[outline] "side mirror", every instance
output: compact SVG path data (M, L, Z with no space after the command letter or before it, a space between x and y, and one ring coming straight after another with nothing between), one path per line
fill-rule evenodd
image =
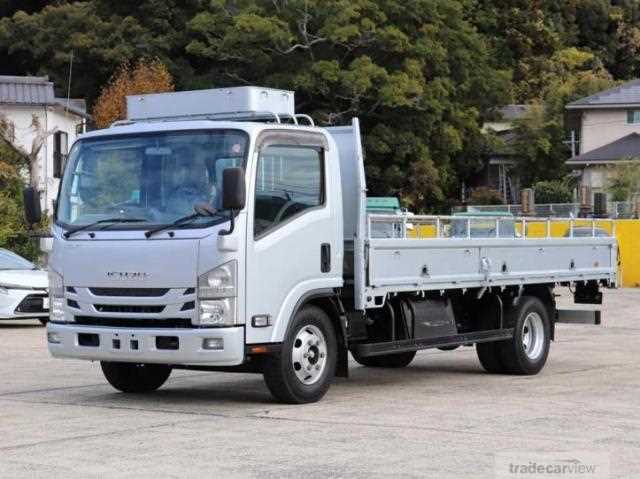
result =
M226 168L223 172L223 190L222 207L226 210L240 210L244 208L246 199L246 194L244 172L243 168L237 167L232 168Z
M23 198L26 222L31 226L40 223L42 216L40 197L39 191L32 187L26 187L23 192Z

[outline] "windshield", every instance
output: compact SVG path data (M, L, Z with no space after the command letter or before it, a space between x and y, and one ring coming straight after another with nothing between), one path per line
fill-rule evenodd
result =
M238 130L209 130L203 131L169 132L96 138L78 141L73 147L60 191L56 221L64 225L79 226L113 218L125 220L136 219L134 223L116 223L110 229L146 228L152 225L168 224L193 212L194 204L205 202L217 209L221 209L223 169L234 167L244 167L248 143L248 134ZM212 218L204 217L195 219L191 226L211 224Z
M34 264L19 256L7 250L0 249L0 270L32 270L37 269Z

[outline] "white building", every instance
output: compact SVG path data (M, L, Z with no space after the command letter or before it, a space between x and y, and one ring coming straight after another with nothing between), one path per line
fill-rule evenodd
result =
M8 76L0 76L0 119L4 132L3 137L19 150L29 153L33 151L34 140L40 135L45 135L46 138L38 154L36 163L33 170L34 177L42 198L42 206L50 215L53 210L53 203L57 196L61 174L68 148L75 140L77 135L85 131L88 117L84 100L56 98L53 83L46 77Z
M608 179L613 166L640 157L640 80L634 80L618 86L578 100L568 104L567 108L571 122L577 126L574 130L578 139L579 153L568 160L567 164L575 169L580 176L582 185L590 186L593 192L606 192L608 185Z

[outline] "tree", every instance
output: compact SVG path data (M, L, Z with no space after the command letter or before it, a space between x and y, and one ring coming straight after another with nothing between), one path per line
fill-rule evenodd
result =
M512 149L517 156L517 172L524 187L540 181L552 180L563 176L566 172L565 162L568 157L568 150L562 142L564 138L564 131L562 125L555 119L548 116L542 103L532 103L527 117L516 121L514 129L515 139L512 145Z
M487 187L479 187L474 189L469 197L468 202L469 205L500 205L504 204L502 194L498 191L494 189Z
M40 153L48 137L54 134L59 129L55 127L49 130L45 130L37 115L33 113L30 128L33 130L34 136L32 143L28 149L16 142L13 137L14 125L0 112L0 141L3 141L5 146L9 146L24 160L22 166L26 167L28 174L30 185L37 189L40 179L38 175L38 161Z
M15 150L0 139L0 247L9 249L32 260L38 259L39 249L36 241L28 236L28 230L25 219L22 200L23 180L19 172L20 165L22 165L24 160Z
M185 49L200 72L206 72L202 78L204 84L220 86L243 84L263 84L295 90L299 109L324 124L345 124L356 115L362 119L367 155L367 179L372 194L401 196L403 203L418 211L433 210L457 189L461 177L469 173L459 168L457 161L471 140L475 146L480 135L480 113L490 105L509 99L509 73L493 67L484 41L467 19L467 2L436 0L414 2L357 0L290 0L286 1L238 0L230 10L224 2L211 2L188 23L191 40Z
M557 180L562 179L568 171L565 163L571 153L565 141L569 133L565 120L565 107L567 103L610 87L615 84L610 75L595 59L593 54L572 47L558 51L549 58L550 65L546 67L546 71L540 78L540 85L544 85L537 99L530 102L531 107L529 113L526 117L515 122L515 140L512 146L513 151L518 157L518 171L523 185L528 186L540 181Z
M533 186L535 193L535 201L540 204L563 203L570 203L573 199L572 188L565 181L559 180L553 180L549 181L540 181Z
M609 176L607 188L612 197L612 201L629 201L633 195L640 192L640 160L630 158L627 162L615 166Z
M459 184L477 173L490 143L479 127L496 107L513 102L539 104L543 114L519 125L522 135L518 147L522 157L521 169L528 183L562 178L569 150L564 143L569 133L563 117L566 103L640 74L640 9L637 0L320 0L140 0L134 3L105 0L68 1L0 0L0 11L7 17L0 19L0 74L48 74L66 95L71 53L74 59L71 95L86 97L91 105L122 62L133 62L138 58L158 58L173 75L178 90L255 84L295 90L299 110L312 115L319 124L342 124L359 115L367 151L367 176L371 193L397 195L417 211L442 209L459 190Z
M105 128L115 121L126 118L126 96L131 95L174 91L173 79L166 66L156 59L152 60L141 59L134 65L123 63L109 83L103 89L93 109L93 121L98 128Z

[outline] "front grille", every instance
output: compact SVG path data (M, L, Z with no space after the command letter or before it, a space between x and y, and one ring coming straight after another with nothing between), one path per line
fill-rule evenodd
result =
M89 288L90 292L95 296L128 297L157 297L164 296L169 290L169 288Z
M94 304L96 311L103 313L140 313L149 314L160 313L164 310L165 306L145 305L114 305Z
M44 308L43 300L47 295L29 295L24 298L16 308L15 311L21 313L44 313L49 311Z
M121 327L132 328L192 328L191 321L186 318L163 318L159 319L141 318L108 318L88 316L75 316L75 322L80 325L95 326Z
M186 311L195 309L195 303L194 301L190 301L183 304L182 308L181 306L181 311Z

